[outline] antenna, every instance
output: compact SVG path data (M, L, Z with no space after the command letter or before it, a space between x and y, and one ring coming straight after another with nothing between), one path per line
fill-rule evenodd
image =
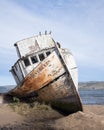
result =
M45 31L45 36L47 33L47 31Z
M50 30L49 34L53 33L51 32Z
M41 32L39 32L40 37L41 36Z

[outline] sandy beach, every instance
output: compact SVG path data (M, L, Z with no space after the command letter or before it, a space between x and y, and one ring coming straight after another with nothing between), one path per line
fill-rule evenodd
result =
M104 105L85 105L83 106L84 110L83 112L79 112L66 116L64 116L58 112L54 110L49 106L44 104L40 104L37 102L29 104L25 103L10 103L0 104L0 130L40 130L104 130Z

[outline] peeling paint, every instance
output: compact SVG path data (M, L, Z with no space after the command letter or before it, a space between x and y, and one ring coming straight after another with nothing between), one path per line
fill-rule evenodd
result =
M20 79L19 78L19 75L24 75L24 79L20 80L19 84L17 81L17 87L10 91L9 93L10 95L14 95L20 97L24 97L27 95L33 93L31 92L36 92L38 96L37 95L37 100L41 101L50 102L56 107L58 108L59 107L68 113L77 112L75 111L83 110L80 97L78 91L78 72L76 64L73 55L66 49L61 49L53 40L50 35L41 35L39 36L34 37L26 39L25 39L19 42L17 42L18 51L16 51L20 54L19 57L19 61L20 65L19 65L17 70L16 68L16 63L12 68L14 67L15 68L12 72L17 72L15 73L13 73L16 80ZM37 59L35 64L32 63L31 58L34 54ZM23 63L24 58L27 58L26 63ZM50 51L49 55L47 55L46 51ZM41 59L39 59L40 54L42 54L42 55ZM22 70L18 72L15 71L17 71ZM25 56L22 58L20 57Z

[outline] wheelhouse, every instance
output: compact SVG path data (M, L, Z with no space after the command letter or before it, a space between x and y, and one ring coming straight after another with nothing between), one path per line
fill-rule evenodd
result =
M18 85L22 84L21 83L30 72L39 64L53 52L55 48L55 43L53 39L52 39L50 34L46 34L48 35L42 35L29 38L23 40L16 43L15 45L17 52L17 54L19 58L16 63L12 66L11 70L10 70L17 84Z

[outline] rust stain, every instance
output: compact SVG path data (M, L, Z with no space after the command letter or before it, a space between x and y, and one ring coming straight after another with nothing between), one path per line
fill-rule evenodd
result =
M36 68L27 76L22 85L22 86L14 90L14 92L15 92L21 95L22 94L29 93L33 91L35 91L41 88L49 83L59 76L63 74L65 72L65 68L64 70L63 66L58 58L57 54L54 51L54 53L50 55L51 56L45 59L44 60L42 63L37 66L37 68Z
M65 74L64 76L61 76L61 78L54 82L50 84L44 88L42 88L42 89L38 91L39 99L42 100L46 101L55 99L62 98L68 96L68 92L67 88L66 88L64 83L66 78ZM67 85L68 87L68 84Z

